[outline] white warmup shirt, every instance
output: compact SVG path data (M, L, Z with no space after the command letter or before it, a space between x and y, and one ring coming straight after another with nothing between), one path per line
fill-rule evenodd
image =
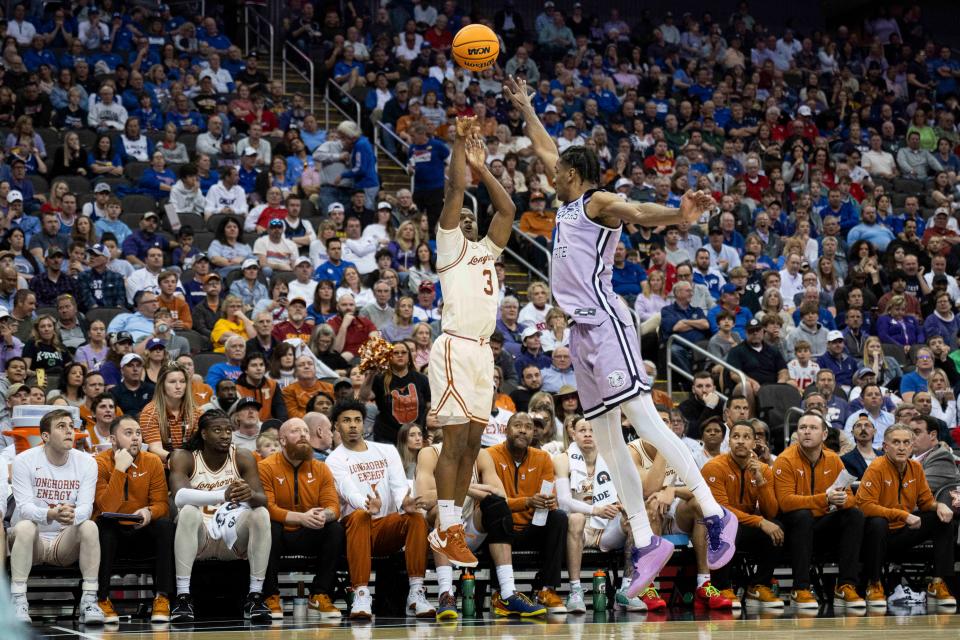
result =
M337 491L341 502L341 517L346 517L356 510L364 508L368 497L376 492L381 501L381 510L372 516L376 519L399 511L409 489L402 462L396 447L384 444L366 441L366 451L352 451L342 445L336 448L328 457L325 462L335 478Z
M54 539L66 526L56 521L47 522L47 510L63 503L74 505L75 510L75 525L90 519L92 514L97 480L97 465L93 457L78 450L70 450L66 465L54 466L45 455L43 446L37 446L17 455L13 464L13 489L16 505L10 524L15 525L22 519L38 523L41 537L45 539Z

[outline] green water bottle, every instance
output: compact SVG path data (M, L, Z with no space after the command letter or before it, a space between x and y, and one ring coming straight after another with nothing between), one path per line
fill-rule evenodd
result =
M475 600L475 576L466 570L461 577L462 610L464 617L474 617L476 613Z
M596 570L593 575L593 593L592 598L594 611L605 611L607 607L606 580L606 573L602 570Z
M347 606L348 610L351 610L355 595L354 589L351 587L347 587L345 591L345 599Z

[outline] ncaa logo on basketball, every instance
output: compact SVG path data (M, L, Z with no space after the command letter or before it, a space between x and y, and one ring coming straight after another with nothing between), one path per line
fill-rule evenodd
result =
M626 384L627 377L624 371L617 370L608 375L607 378L609 386L614 389L620 388Z

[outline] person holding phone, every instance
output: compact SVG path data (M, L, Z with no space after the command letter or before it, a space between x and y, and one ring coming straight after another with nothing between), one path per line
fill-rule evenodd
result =
M168 492L163 463L155 454L141 450L143 440L140 425L134 417L125 415L114 418L109 427L109 449L98 454L95 458L98 469L94 511L99 530L101 556L98 584L98 602L107 623L120 621L109 597L114 562L118 559L153 555L155 559L153 575L155 594L151 617L153 623L168 622L170 617L170 596L172 592L174 524L169 517Z

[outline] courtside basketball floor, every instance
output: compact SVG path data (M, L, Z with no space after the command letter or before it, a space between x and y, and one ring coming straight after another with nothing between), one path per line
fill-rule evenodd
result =
M105 640L110 638L160 640L412 640L537 640L548 637L552 640L641 640L655 639L738 640L774 637L778 640L807 639L827 636L852 640L876 639L881 633L884 640L921 637L960 638L960 616L949 613L927 612L904 615L863 611L836 615L830 608L807 617L798 617L788 607L783 614L747 611L743 615L726 612L705 612L678 609L665 614L611 614L606 619L572 615L554 616L541 620L466 619L451 623L383 618L361 624L347 622L325 623L308 619L296 620L289 616L271 625L253 626L244 621L223 620L198 622L191 625L157 625L135 622L97 628L55 623L32 627L35 637L42 638ZM0 629L0 638L7 638L8 629Z

